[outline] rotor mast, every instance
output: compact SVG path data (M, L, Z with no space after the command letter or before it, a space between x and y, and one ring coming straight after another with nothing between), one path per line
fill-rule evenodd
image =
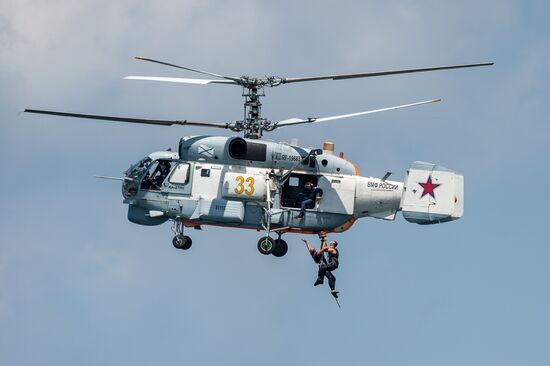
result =
M243 90L242 95L245 99L244 106L244 113L242 121L236 121L233 131L244 131L244 138L257 139L261 139L263 135L263 131L270 131L274 129L274 122L262 117L261 112L262 103L260 102L260 98L265 96L264 86L274 86L279 85L282 81L282 79L278 77L270 77L263 79L259 79L246 76L241 76Z
M259 139L262 137L263 128L268 123L267 119L261 117L261 108L262 104L260 101L260 97L265 96L265 94L263 86L253 86L249 88L245 86L243 89L243 97L245 97L244 110L244 118L243 122L244 138Z

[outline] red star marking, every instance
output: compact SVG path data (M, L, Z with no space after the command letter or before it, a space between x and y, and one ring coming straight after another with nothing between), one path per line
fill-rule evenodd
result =
M434 198L435 200L434 189L435 189L442 184L436 184L432 183L432 180L430 175L426 183L418 183L423 189L423 194L422 192L421 198L428 194Z

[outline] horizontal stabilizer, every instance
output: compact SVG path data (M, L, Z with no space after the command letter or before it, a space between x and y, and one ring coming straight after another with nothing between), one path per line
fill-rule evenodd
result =
M403 215L407 221L422 224L435 224L455 220L462 217L464 208L464 181L462 175L444 167L430 163L417 161L412 164L407 174L404 185L404 191L401 203L401 208Z

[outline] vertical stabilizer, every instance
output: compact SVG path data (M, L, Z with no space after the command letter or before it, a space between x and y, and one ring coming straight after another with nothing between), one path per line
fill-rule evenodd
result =
M417 161L412 164L407 174L404 185L404 191L401 202L401 208L404 217L407 221L422 224L435 224L455 220L462 217L464 208L464 181L462 175L444 167L430 163Z

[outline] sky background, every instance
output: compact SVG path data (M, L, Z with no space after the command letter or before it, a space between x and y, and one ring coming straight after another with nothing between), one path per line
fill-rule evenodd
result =
M548 239L550 162L549 125L550 42L549 1L317 1L297 2L209 1L3 0L0 4L0 154L3 158L0 221L0 365L279 365L283 364L348 365L550 365L550 248ZM313 126L296 126L269 134L276 141L298 138L300 145L318 147L328 139L367 176L381 177L388 170L400 181L412 160L432 161L465 174L465 217L455 222L427 227L409 223L400 216L393 222L362 218L346 233L331 236L341 243L341 267L335 272L343 306L339 310L325 287L313 287L316 269L297 235L285 235L290 247L284 259L260 255L255 247L259 232L211 227L191 232L194 247L185 252L172 248L170 226L144 227L128 222L118 183L93 179L94 175L119 176L129 165L153 151L175 148L181 136L219 132L198 128L166 128L21 114L24 107L89 113L205 121L230 121L242 118L241 89L223 85L198 86L121 80L126 75L201 76L132 59L140 55L229 75L305 76L488 61L495 61L494 67L342 81L324 81L289 85L267 90L262 113L272 119L342 114L442 97L442 103Z

